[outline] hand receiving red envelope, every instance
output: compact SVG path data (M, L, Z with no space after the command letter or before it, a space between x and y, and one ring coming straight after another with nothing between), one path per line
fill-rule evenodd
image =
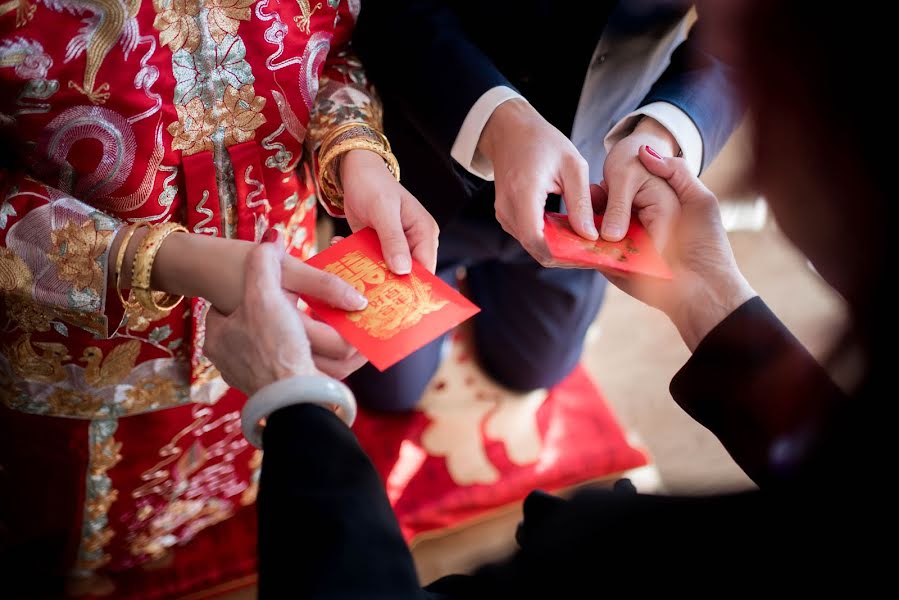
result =
M350 312L336 309L317 299L305 295L301 296L320 319L334 328L378 369L383 371L477 313L480 309L451 287L413 260L411 274L403 276L394 275L386 266L377 235L374 230L367 228L350 236L306 261L309 265L335 274L354 285L369 301L368 307L362 311Z
M636 219L632 220L626 236L619 242L607 242L601 238L595 241L588 240L579 236L571 227L567 215L547 212L545 216L544 236L549 250L553 257L564 263L595 268L599 270L609 270L646 275L663 279L672 279L672 273L656 249L647 231ZM601 231L602 215L596 215L595 220L597 230Z

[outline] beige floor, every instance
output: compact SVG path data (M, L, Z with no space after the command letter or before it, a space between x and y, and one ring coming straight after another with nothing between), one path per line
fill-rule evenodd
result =
M662 488L669 493L699 493L744 488L751 485L714 437L681 411L670 397L667 387L671 377L689 356L674 328L662 314L635 301L612 288L587 343L584 362L605 393L625 427L636 434L653 455ZM751 283L803 343L817 356L824 354L845 319L845 307L782 236L771 221L761 231L732 233L731 238L739 264ZM413 551L423 583L445 574L467 570L483 561L498 558L513 548L512 536L519 517L514 510L497 519L447 537L419 544ZM752 198L740 185L745 164L746 138L738 134L705 179L721 198ZM227 597L233 600L255 597L252 589Z

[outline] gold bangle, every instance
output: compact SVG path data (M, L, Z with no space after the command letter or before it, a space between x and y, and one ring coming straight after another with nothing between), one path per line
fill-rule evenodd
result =
M319 187L326 200L339 209L343 210L343 194L342 185L335 178L331 163L347 152L358 149L367 150L379 155L384 161L390 173L399 181L400 177L399 165L394 155L381 144L367 138L353 138L333 145L320 160L318 177Z
M150 227L150 230L143 240L135 256L132 271L132 294L140 305L150 311L161 312L171 310L181 302L184 296L176 296L166 293L160 297L151 290L151 275L156 256L164 240L171 234L177 232L189 233L185 227L177 223L170 222Z
M319 145L320 154L324 152L342 136L349 133L354 134L347 137L366 137L379 139L388 149L390 148L388 140L381 131L365 122L350 122L337 126L326 134Z
M129 226L123 235L116 259L115 268L116 266L116 292L124 309L130 309L136 307L137 303L130 298L130 293L128 300L125 299L122 290L121 282L122 276L122 269L127 249L133 236L139 228L146 226L146 223L136 223Z

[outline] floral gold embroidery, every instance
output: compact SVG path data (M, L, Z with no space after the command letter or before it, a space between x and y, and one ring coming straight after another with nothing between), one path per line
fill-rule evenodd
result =
M107 230L98 230L94 219L87 219L81 225L69 220L64 226L51 232L52 253L47 256L56 265L58 275L61 280L71 282L78 292L85 289L99 289L103 288L104 271L99 260L105 253L111 240L113 231Z
M173 137L172 148L176 150L183 150L186 156L213 149L211 135L215 128L214 122L200 98L196 97L185 105L176 105L178 121L170 124L167 129Z
M26 332L45 332L50 330L51 323L55 317L54 312L49 308L18 296L8 296L6 305L7 316Z
M206 0L205 5L208 10L207 20L210 34L217 44L221 44L227 34L235 35L239 27L239 21L249 21L251 17L251 11L250 6L257 0Z
M24 261L12 251L7 248L0 248L0 291L5 295L10 295L14 293L30 297L32 292L33 277L30 270Z
M265 105L266 99L260 96L256 96L254 88L251 84L245 84L239 90L230 85L225 91L221 106L223 110L223 126L225 130L225 145L229 146L254 139L256 129L265 123L266 119L261 112Z
M146 308L139 304L134 305L129 305L126 309L126 329L131 331L142 332L147 330L152 323L165 317L166 311L153 311Z
M62 361L71 359L66 347L62 344L45 342L31 342L31 333L26 333L12 344L5 352L12 365L14 373L21 378L29 380L47 383L56 383L66 379L66 372L62 366ZM41 350L40 355L35 351L35 347Z
M128 412L140 412L169 405L179 400L175 383L170 379L158 376L153 376L148 378L139 380L126 394L122 407Z
M83 392L57 388L53 392L46 400L49 409L48 414L57 415L64 415L95 416L103 407L103 398L94 395L88 392Z
M88 384L94 387L104 387L121 383L133 369L140 351L140 342L136 340L129 341L112 349L108 356L104 359L103 351L95 346L90 346L84 350L81 360L87 363L84 376Z
M200 40L200 32L196 18L199 14L200 6L198 0L154 0L153 4L157 14L153 24L154 28L160 32L159 38L162 45L168 46L173 53L183 48L189 52L193 52L198 48Z

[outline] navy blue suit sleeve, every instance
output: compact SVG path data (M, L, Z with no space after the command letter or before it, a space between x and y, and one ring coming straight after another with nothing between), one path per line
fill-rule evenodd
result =
M722 148L739 122L744 110L735 90L735 73L733 68L699 48L697 43L699 22L693 28L688 39L677 48L673 54L670 65L653 86L640 106L659 101L670 103L685 112L698 128L703 144L702 170L706 169Z
M514 88L477 46L470 42L454 12L439 0L363 2L354 33L354 46L368 73L386 104L405 113L423 137L442 155L447 157L464 120L474 103L488 90L499 85Z

